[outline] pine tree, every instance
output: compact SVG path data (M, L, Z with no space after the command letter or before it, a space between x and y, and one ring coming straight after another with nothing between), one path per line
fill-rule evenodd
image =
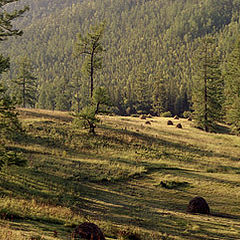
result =
M154 112L157 116L158 116L162 115L160 114L166 111L166 92L163 79L159 79L155 81L153 85L152 102L152 108Z
M211 37L208 36L202 39L196 52L194 64L193 80L194 82L193 97L192 102L193 100L194 117L196 121L197 126L205 130L206 132L214 130L217 121L221 119L223 94L223 82L221 77L220 64L220 58L218 54L217 47L215 40Z
M1 83L0 86L0 133L1 137L0 142L0 169L5 165L24 165L26 160L22 160L19 155L13 152L8 151L5 147L5 138L9 138L17 131L21 129L15 110L15 105L13 101L7 94L5 89ZM4 8L10 3L16 2L19 0L0 0L0 5L1 9L0 16L0 41L8 40L8 37L22 35L22 31L15 29L12 24L12 21L22 15L28 8L28 6L20 10L16 10L12 12L7 12ZM0 74L8 70L10 66L9 62L9 58L2 55L0 55Z
M239 133L240 131L240 39L238 38L235 45L234 49L228 57L224 66L223 74L224 78L225 88L224 87L225 105L224 103L225 108L226 120L232 127L233 131Z
M27 57L20 57L18 63L19 68L18 71L17 78L14 82L18 86L17 90L18 90L16 95L17 95L22 107L24 108L28 106L31 107L35 107L37 91L37 78L32 74L33 70L32 65L30 61Z
M134 90L135 94L136 101L135 105L135 109L136 109L138 113L149 113L151 109L151 105L150 88L148 81L148 75L146 71L145 72L144 67L145 66L141 65L136 75L135 82Z
M104 51L103 45L102 44L102 40L105 27L104 23L100 23L102 24L96 25L91 27L89 32L85 35L83 36L80 32L77 36L77 39L75 45L74 51L74 55L78 56L79 57L83 55L85 56L84 67L85 70L90 78L90 96L92 100L94 88L94 76L97 71L98 70L102 68L102 55Z

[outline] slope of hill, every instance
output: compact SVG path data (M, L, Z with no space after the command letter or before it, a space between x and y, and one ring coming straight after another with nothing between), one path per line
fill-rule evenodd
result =
M151 125L145 124L145 120L131 117L119 117L101 116L102 123L97 127L97 136L89 136L85 130L74 128L68 113L42 110L28 110L20 109L20 116L26 131L13 142L8 144L8 148L17 151L22 151L29 164L26 168L4 168L0 173L0 239L16 239L20 240L41 239L71 239L71 234L75 226L85 221L91 221L99 225L108 239L123 239L127 232L136 233L144 240L175 239L189 240L200 239L219 239L224 240L239 239L240 233L240 215L239 202L240 182L239 178L240 168L239 160L240 156L240 138L226 133L210 134L191 127L191 123L185 119L176 120L171 119L175 126L167 126L167 118L160 118L156 117L149 119ZM186 209L189 201L197 195L205 198L210 205L211 215L187 214ZM175 127L180 122L183 126L182 130ZM227 131L222 125L222 130Z
M128 108L131 114L137 110L136 104L139 97L137 93L141 80L145 82L146 96L148 103L152 103L156 88L162 80L166 94L164 105L164 111L169 110L176 114L188 110L191 98L192 80L191 58L198 41L202 37L210 33L216 36L219 42L223 57L228 53L239 32L239 12L240 6L239 1L231 0L182 0L178 1L152 0L147 1L127 0L113 1L109 0L99 1L86 1L24 1L19 4L31 3L32 9L27 18L21 20L29 23L25 29L25 35L13 41L3 44L2 50L11 56L13 69L9 78L13 78L17 68L15 64L17 56L26 55L30 57L35 67L35 72L39 80L39 95L50 95L48 99L53 99L52 103L43 101L40 96L38 100L38 106L45 108L56 108L56 96L60 94L64 95L62 110L68 110L74 106L74 100L73 91L68 89L72 87L74 79L79 78L82 85L80 92L82 96L82 107L85 103L84 97L88 91L86 79L79 74L81 67L81 62L72 57L72 49L78 32L87 32L90 25L106 20L106 28L104 38L104 45L107 50L105 54L103 71L96 76L96 85L103 85L108 88L118 113L124 114ZM52 95L50 89L56 89ZM8 82L9 76L5 77Z

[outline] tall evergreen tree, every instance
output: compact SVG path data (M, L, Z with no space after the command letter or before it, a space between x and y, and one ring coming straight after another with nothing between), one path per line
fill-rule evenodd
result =
M240 38L238 37L234 48L230 55L228 57L226 61L226 63L224 67L223 73L225 84L224 92L225 98L225 102L224 106L225 106L226 121L230 124L231 124L233 131L240 132Z
M214 130L216 122L221 119L222 107L223 82L221 77L220 64L220 58L217 49L217 45L215 39L208 36L201 40L201 41L195 55L193 79L194 83L193 96L193 101L194 117L196 121L197 126L205 130L206 132Z
M165 88L163 79L158 79L154 82L153 86L152 99L152 108L154 112L157 116L160 116L165 110L166 112L166 90Z
M134 90L136 99L135 108L139 113L149 113L151 109L151 105L150 88L148 81L148 75L146 71L145 72L144 67L145 66L141 65L136 75L135 82Z
M6 150L4 144L4 138L12 135L8 133L15 133L15 131L20 129L20 125L17 116L15 112L15 107L14 103L11 98L7 95L6 90L0 82L0 133L1 137L0 142L0 169L5 165L10 165L14 164L17 165L21 165L25 164L25 161L20 159L18 154ZM1 9L0 16L0 41L8 40L8 37L19 35L21 35L22 31L15 29L12 24L12 21L22 15L28 8L28 6L20 10L16 10L12 12L8 12L4 8L10 3L16 2L19 0L0 0L0 5ZM9 58L0 55L0 74L8 70L10 66L9 62Z
M94 76L97 70L98 70L102 68L102 54L104 50L102 43L102 39L105 27L104 23L102 23L91 27L89 32L85 35L82 35L80 32L77 36L77 40L75 44L74 54L79 57L82 55L85 55L84 68L90 78L90 96L92 100L94 88Z
M18 62L18 66L19 66L17 77L15 81L18 87L17 90L17 94L16 94L18 97L22 107L24 108L28 106L33 107L35 107L37 91L37 79L33 74L33 69L32 65L30 61L27 57L21 57Z

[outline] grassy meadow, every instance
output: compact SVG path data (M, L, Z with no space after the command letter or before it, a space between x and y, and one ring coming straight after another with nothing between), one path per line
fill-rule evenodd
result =
M14 167L2 169L0 173L0 239L9 240L70 240L75 226L85 221L92 221L101 228L107 239L129 240L134 238L127 237L127 233L135 233L145 240L174 239L203 239L219 239L223 240L240 239L240 137L229 134L228 129L224 126L219 126L219 133L207 133L192 127L193 122L182 119L164 118L154 117L147 119L152 124L146 124L146 121L135 117L107 116L100 116L101 121L96 129L97 136L88 135L87 130L75 128L72 124L72 117L67 113L54 111L40 110L19 109L21 121L25 131L12 142L8 142L8 148L16 151L23 152L23 156L28 160L28 165L24 168ZM210 206L211 215L190 214L185 211L189 201L196 196L203 196ZM169 119L173 120L174 126L166 126ZM176 123L182 123L183 129L176 128Z

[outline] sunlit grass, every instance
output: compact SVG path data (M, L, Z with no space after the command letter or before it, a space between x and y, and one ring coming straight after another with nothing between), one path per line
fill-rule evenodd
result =
M89 136L85 130L75 128L70 124L71 117L68 113L56 112L44 110L27 110L21 109L21 118L26 132L22 137L18 137L13 143L9 143L9 147L15 150L23 152L28 161L28 166L24 168L3 169L0 175L0 189L1 195L0 202L2 235L6 235L8 231L22 239L29 239L33 236L45 239L66 239L70 237L75 225L88 220L97 223L105 233L108 239L120 239L122 230L138 233L145 240L162 239L240 239L240 211L239 207L240 189L240 138L236 136L220 133L209 134L192 127L193 123L183 119L177 120L171 119L175 125L167 127L167 121L171 118L160 118L154 117L150 119L151 124L145 124L146 120L131 117L101 116L101 123L96 130L97 136ZM204 197L210 205L212 215L207 216L187 214L186 210L189 200L198 195ZM176 123L182 123L183 129L176 129ZM27 225L23 233L19 225ZM57 236L52 236L57 231Z

